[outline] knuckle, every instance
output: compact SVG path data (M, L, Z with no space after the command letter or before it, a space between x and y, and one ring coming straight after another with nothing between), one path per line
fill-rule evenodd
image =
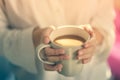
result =
M46 56L48 54L49 48L47 47L44 49L45 51Z
M64 57L63 56L59 56L59 61L64 60Z
M88 54L86 55L85 55L81 58L86 59L87 59L92 55Z
M54 62L59 61L57 57L48 57L48 59L47 60L51 62Z
M60 62L62 59L62 57L60 55L58 59Z
M58 50L56 49L54 49L54 54L57 55L58 55Z
M47 61L54 62L54 58L50 57L47 57Z
M52 48L48 47L46 49L45 47L45 52L47 56L53 55L54 53Z
M49 59L47 56L45 57L44 58L45 61L49 61Z

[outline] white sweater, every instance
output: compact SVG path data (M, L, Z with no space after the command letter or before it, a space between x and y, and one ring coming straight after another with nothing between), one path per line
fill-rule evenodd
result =
M91 62L87 64L85 64L82 72L80 75L73 78L65 79L68 80L100 80L97 78L101 76L101 80L105 80L105 77L103 77L105 73L105 68L102 66L107 64L101 62L107 59L108 54L111 48L114 41L114 24L113 22L114 18L113 1L111 0L0 0L0 54L4 55L10 62L23 68L32 73L35 73L40 72L40 80L57 80L60 75L56 72L52 72L46 71L41 67L42 71L38 71L36 67L35 60L35 54L36 54L33 46L32 37L32 32L34 28L34 27L38 26L41 28L49 27L49 25L53 25L57 26L71 24L71 25L90 24L94 27L97 28L104 37L104 40L96 54L93 58ZM46 78L45 77L45 76L50 76ZM41 65L40 62L39 65ZM100 72L97 71L99 70ZM61 77L64 78L66 77Z

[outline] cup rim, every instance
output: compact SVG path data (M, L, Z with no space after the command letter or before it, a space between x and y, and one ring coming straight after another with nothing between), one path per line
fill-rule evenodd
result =
M87 34L89 35L87 39L85 41L83 44L83 46L85 42L86 43L89 39L90 41L90 35L89 33L82 28L81 27L81 26L85 26L86 25L82 25L76 26L78 25L74 26L76 25L62 25L64 26L59 26L50 33L50 37L49 37L52 43L57 46L64 48L74 48L82 46L82 45L77 46L73 46L67 47L69 46L64 46L57 44L53 41L51 40L51 36L55 30L66 28L78 28L83 31Z

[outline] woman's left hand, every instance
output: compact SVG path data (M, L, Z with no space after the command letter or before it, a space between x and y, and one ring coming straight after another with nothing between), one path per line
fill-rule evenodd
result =
M91 29L85 27L84 29L89 33L91 37L90 40L89 40L84 44L82 49L78 50L77 60L78 58L78 60L82 60L82 63L85 64L91 61L92 58L96 49L96 47L97 43L95 42L97 42L94 31Z

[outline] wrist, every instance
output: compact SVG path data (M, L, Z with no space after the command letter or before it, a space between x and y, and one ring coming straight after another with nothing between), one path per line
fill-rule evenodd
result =
M96 40L97 43L95 44L99 45L102 44L104 36L103 38L102 34L95 28L93 28L94 32L95 32L95 36L97 41Z
M41 29L39 27L35 27L32 34L33 38L32 36L34 46L35 48L40 44L41 34Z

